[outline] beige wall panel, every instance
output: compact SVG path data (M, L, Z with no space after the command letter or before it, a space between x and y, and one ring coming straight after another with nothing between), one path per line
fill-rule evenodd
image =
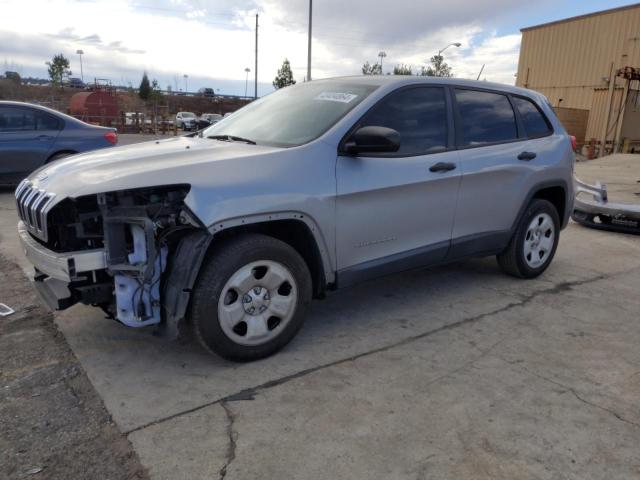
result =
M558 107L558 100L562 98L561 106L567 108L590 109L593 102L594 88L608 86L603 77L608 77L611 63L615 62L615 68L630 66L640 67L640 3L630 7L530 28L523 29L519 63L516 85L523 86L539 91L548 97L554 107ZM618 79L616 85L622 87L623 81Z

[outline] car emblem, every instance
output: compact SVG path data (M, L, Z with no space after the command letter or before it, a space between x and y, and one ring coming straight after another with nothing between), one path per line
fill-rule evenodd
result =
M41 182L42 182L48 178L48 174L46 172L42 172L37 176L37 180Z

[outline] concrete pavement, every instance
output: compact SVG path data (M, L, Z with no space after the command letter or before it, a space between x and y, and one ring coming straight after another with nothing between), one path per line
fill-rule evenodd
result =
M501 275L493 258L473 260L446 267L396 275L333 294L315 305L301 333L284 351L259 363L233 364L205 354L196 344L171 344L107 320L96 310L78 305L55 316L59 326L118 426L127 434L153 479L239 478L385 478L624 479L640 477L640 352L637 347L640 341L640 237L589 230L573 224L563 232L555 261L543 277L529 282ZM24 263L16 249L11 193L0 194L0 251Z

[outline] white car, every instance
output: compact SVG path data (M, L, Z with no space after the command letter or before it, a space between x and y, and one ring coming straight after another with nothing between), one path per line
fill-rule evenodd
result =
M196 128L197 122L197 116L192 112L178 112L176 116L176 125L183 130L192 130Z
M125 125L127 126L131 126L136 125L136 115L138 119L138 125L142 125L144 123L145 115L144 113L138 112L126 112L125 115Z

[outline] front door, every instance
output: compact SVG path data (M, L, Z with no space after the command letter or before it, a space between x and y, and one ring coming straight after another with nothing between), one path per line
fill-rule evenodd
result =
M451 149L453 142L447 93L443 87L414 86L400 89L384 98L358 122L357 128L365 126L381 126L394 129L400 134L400 149L394 154L370 154L359 156L339 156L337 162L336 242L339 285L343 286L371 277L436 263L444 258L449 247L461 175L456 151Z

